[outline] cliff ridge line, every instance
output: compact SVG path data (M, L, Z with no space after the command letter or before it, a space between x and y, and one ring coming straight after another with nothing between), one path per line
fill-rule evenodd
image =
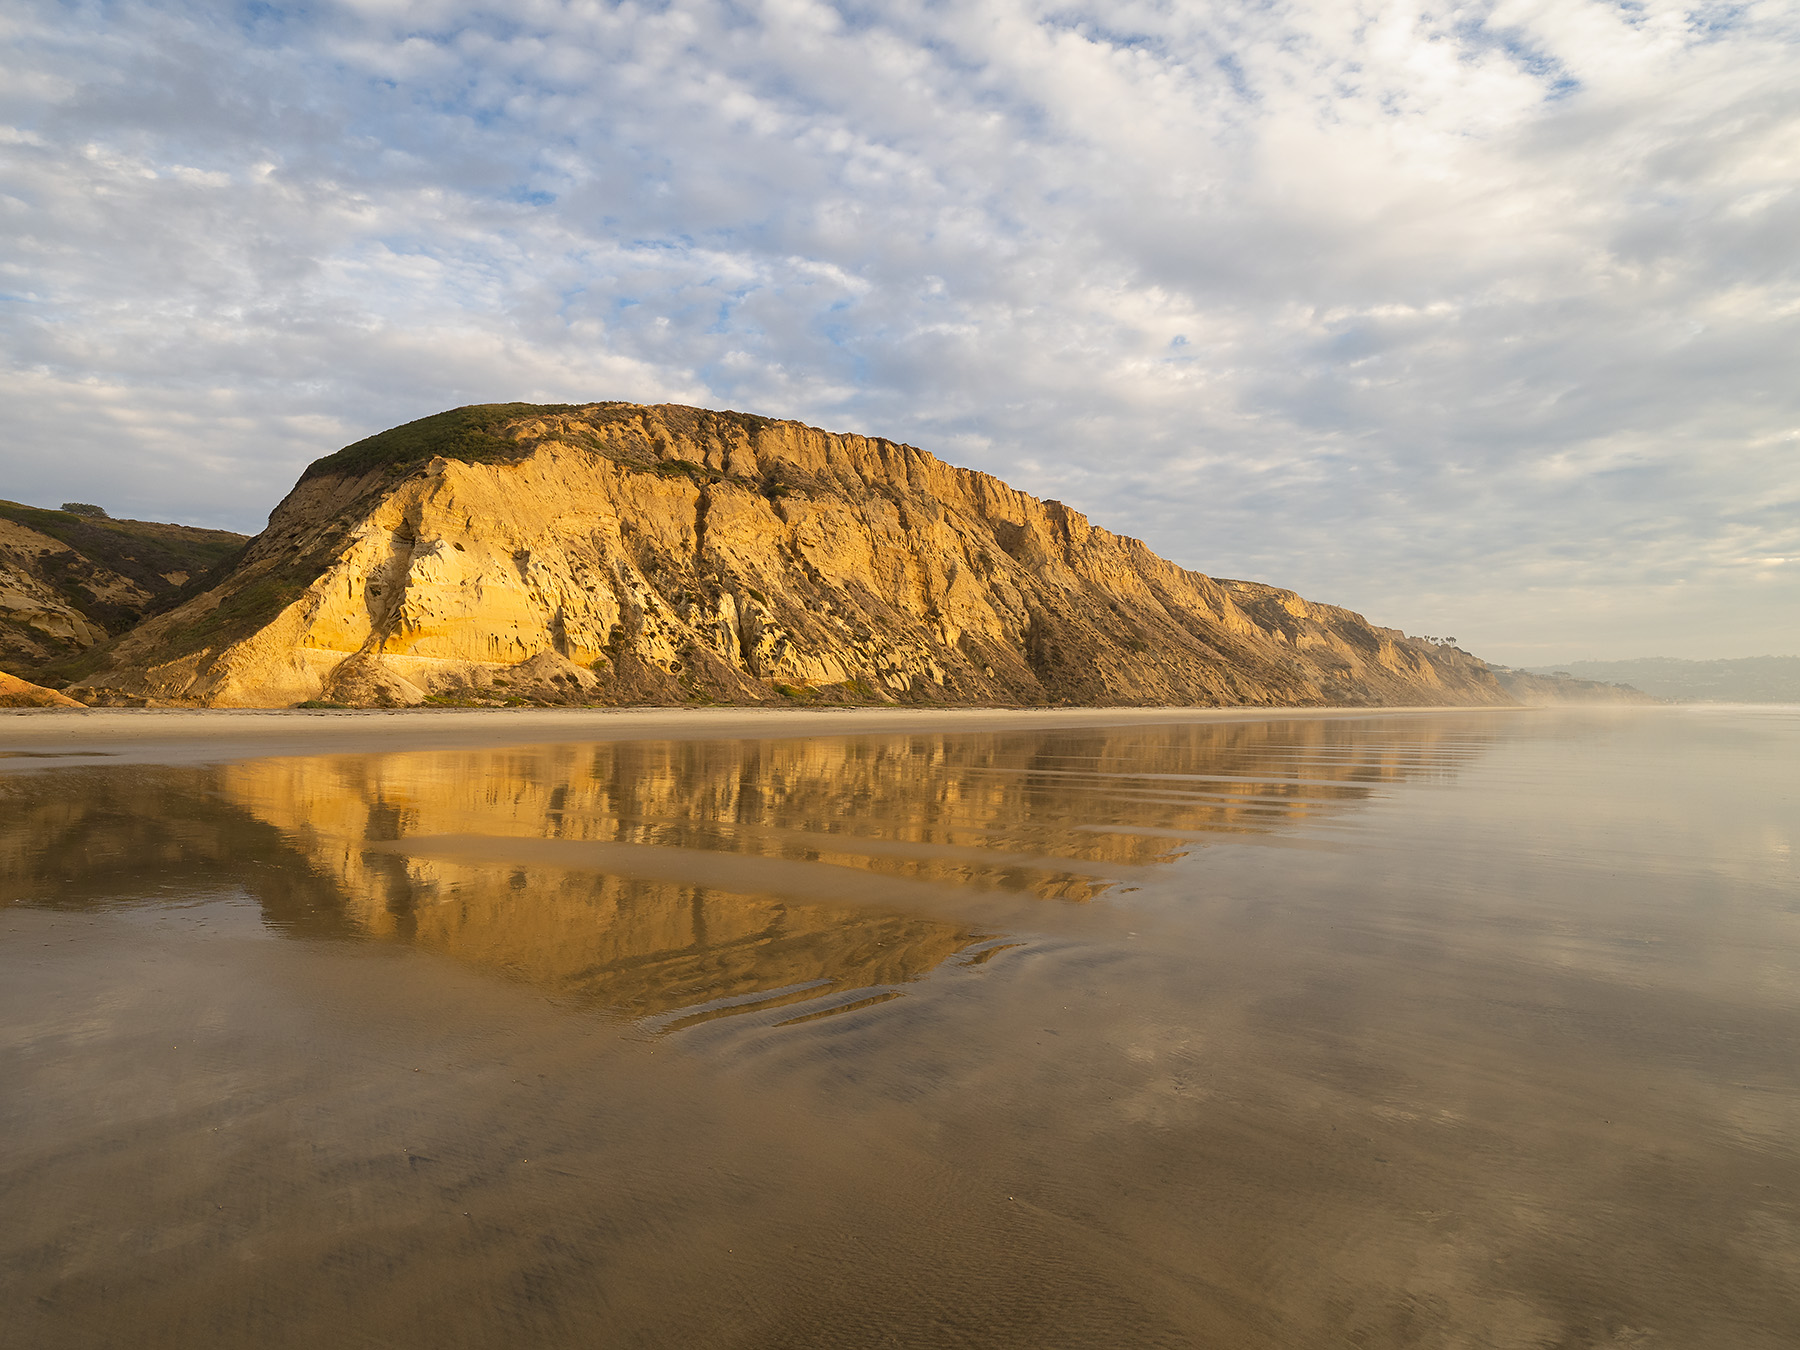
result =
M364 707L440 703L856 703L1172 705L1436 705L1512 703L1482 661L1261 583L1217 579L1179 567L1057 501L1043 501L911 446L756 416L671 405L486 405L439 414L359 442L313 464L217 584L99 651L69 692L87 700L253 708L322 700Z

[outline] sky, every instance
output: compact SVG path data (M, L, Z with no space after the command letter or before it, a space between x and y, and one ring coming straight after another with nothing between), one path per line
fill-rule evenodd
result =
M256 531L308 461L385 427L467 402L625 400L732 408L901 440L1069 505L1199 571L1271 582L1513 665L1660 655L1707 659L1800 651L1800 3L1293 0L845 2L345 0L307 4L8 2L0 29L0 498Z

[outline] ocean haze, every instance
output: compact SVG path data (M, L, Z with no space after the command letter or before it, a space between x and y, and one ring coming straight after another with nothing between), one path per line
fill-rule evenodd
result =
M115 515L256 530L307 462L380 429L466 402L622 399L733 408L903 440L1075 508L1207 574L1271 582L1520 666L1564 654L1712 656L1793 649L1800 604L1796 165L1800 20L1789 5L1480 5L1441 13L1381 4L886 4L333 4L304 9L129 3L92 9L26 0L0 29L0 338L8 416L3 496L42 503L98 497Z
M1557 669L1582 679L1630 685L1657 697L1685 702L1800 703L1800 656L1764 656L1731 660L1696 661L1654 657L1620 661L1574 661L1532 672L1546 675Z

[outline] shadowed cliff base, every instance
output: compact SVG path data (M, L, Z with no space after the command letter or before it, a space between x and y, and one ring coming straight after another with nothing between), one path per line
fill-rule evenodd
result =
M759 417L681 407L602 403L580 406L489 405L440 414L368 439L313 464L228 572L212 588L59 671L87 703L268 708L310 702L348 706L758 703L1225 706L1430 706L1511 704L1485 664L1454 647L1414 638L1267 584L1215 579L1176 566L1055 501L1041 501L909 446Z

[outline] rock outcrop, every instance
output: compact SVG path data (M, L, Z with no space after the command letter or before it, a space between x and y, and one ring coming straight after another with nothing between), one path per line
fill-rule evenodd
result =
M909 446L737 413L606 403L582 406L492 405L439 414L368 439L313 464L227 575L205 593L143 623L94 660L75 696L245 708L322 700L354 704L463 703L888 702L986 704L1295 705L1510 704L1483 662L1268 585L1212 578L1177 566L1056 501L1042 501Z
M85 705L54 690L31 683L0 671L0 709L39 708L85 708Z
M131 628L160 604L177 599L185 585L199 590L202 577L247 542L246 537L226 531L85 515L0 501L0 664L39 675Z

